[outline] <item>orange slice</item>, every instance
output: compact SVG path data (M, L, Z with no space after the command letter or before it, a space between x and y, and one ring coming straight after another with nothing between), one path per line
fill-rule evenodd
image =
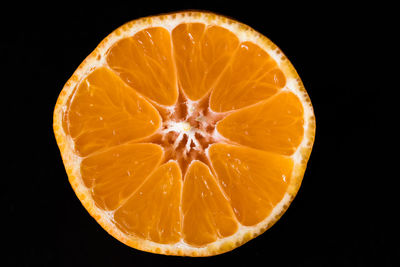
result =
M247 26L222 16L203 12L181 12L172 14L144 18L127 23L110 34L83 62L68 81L61 92L54 110L54 132L71 185L85 208L107 232L126 245L142 250L162 254L194 256L208 256L222 253L233 249L262 233L274 224L285 211L299 189L312 148L315 132L315 118L310 100L297 73L289 61L271 41Z

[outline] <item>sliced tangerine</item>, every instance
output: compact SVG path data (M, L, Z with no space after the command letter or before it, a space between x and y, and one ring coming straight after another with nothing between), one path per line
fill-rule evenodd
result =
M243 24L211 13L195 12L183 12L137 20L122 26L107 37L80 66L62 90L54 111L54 131L71 185L84 206L103 228L120 241L135 248L156 253L193 256L209 256L229 251L262 233L278 220L298 191L312 147L315 133L315 121L311 103L298 75L288 60L271 41Z

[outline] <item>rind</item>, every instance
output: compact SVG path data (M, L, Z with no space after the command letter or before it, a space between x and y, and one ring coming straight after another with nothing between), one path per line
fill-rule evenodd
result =
M223 253L231 250L243 244L266 231L280 218L289 206L299 189L313 145L315 134L315 117L310 99L295 69L290 62L277 46L268 39L248 26L228 18L216 14L205 12L189 11L143 18L126 23L107 36L98 46L79 66L72 76L66 83L59 96L54 110L53 123L54 132L62 157L63 162L71 185L82 204L87 210L106 231L121 242L136 249L159 254L191 256L209 256ZM292 91L300 98L303 105L305 117L305 128L303 141L293 157L295 162L292 178L286 194L281 201L274 209L270 216L255 226L250 227L240 226L238 232L231 236L219 240L200 248L191 246L182 242L171 245L159 244L132 236L128 237L113 225L112 218L104 211L96 207L94 200L90 196L89 190L84 185L80 173L80 166L81 158L74 154L73 143L63 130L62 123L63 113L67 102L76 85L93 69L104 64L105 57L109 48L115 42L148 27L162 26L171 31L177 24L186 22L199 22L209 24L215 24L227 28L236 34L241 41L252 41L268 52L275 59L287 78L287 84L284 89Z

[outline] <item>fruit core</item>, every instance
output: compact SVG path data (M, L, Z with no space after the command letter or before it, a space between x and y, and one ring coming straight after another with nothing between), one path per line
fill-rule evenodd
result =
M162 125L158 133L152 136L146 141L161 145L164 149L165 154L164 161L176 160L180 166L184 176L188 167L193 160L198 160L210 166L209 160L206 155L207 148L212 144L221 142L224 138L219 135L216 129L217 122L224 118L227 114L213 112L209 107L209 94L201 99L196 101L189 100L181 91L177 103L171 107L163 107L156 104L154 105L158 110L162 118Z

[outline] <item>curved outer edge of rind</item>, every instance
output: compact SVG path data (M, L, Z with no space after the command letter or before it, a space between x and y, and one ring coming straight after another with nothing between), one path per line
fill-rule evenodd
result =
M66 83L59 96L54 110L53 121L53 127L55 136L70 183L77 196L90 215L111 235L128 246L144 251L170 255L193 256L210 256L220 254L234 249L266 231L283 215L296 195L301 183L311 151L315 134L315 119L310 99L295 69L279 48L266 37L246 25L223 16L208 12L184 11L176 13L143 18L129 22L118 28L105 38L91 54L81 63L72 76ZM291 182L287 193L266 219L254 226L248 227L240 225L238 231L233 235L216 241L200 248L189 245L183 242L172 244L161 244L131 236L128 237L117 228L113 226L113 219L111 215L97 207L90 195L89 189L84 186L80 173L80 163L82 159L74 153L73 141L64 131L62 125L63 110L73 90L80 80L97 67L104 65L108 50L116 41L133 35L144 28L161 26L171 31L176 25L186 22L197 22L216 25L224 27L235 33L241 41L249 41L255 43L268 52L276 61L288 79L287 90L292 91L302 99L305 114L305 126L304 138L296 153L296 157Z

